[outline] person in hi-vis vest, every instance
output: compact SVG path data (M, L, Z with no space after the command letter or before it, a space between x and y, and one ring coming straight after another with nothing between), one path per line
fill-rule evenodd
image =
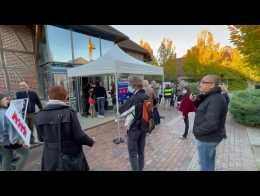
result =
M172 98L173 94L173 87L172 89L168 83L166 86L166 88L164 88L163 94L164 92L164 97L165 103L164 101L165 108L170 108L170 102Z

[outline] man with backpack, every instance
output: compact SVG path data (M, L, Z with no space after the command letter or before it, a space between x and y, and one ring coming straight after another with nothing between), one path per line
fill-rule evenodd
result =
M149 101L149 97L147 96L143 87L143 80L138 77L134 76L130 78L130 84L134 90L133 96L124 103L119 109L120 114L128 110L133 106L135 106L134 118L127 132L128 140L127 142L128 146L129 158L132 170L137 171L142 171L144 167L144 153L146 133L148 132L149 128L149 121L151 117L152 105L151 101Z

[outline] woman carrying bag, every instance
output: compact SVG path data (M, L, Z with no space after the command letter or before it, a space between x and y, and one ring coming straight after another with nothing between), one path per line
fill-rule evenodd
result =
M44 109L36 114L36 124L38 136L40 141L44 143L44 147L42 159L42 171L88 171L89 167L84 154L82 146L84 145L93 146L94 140L87 136L82 130L79 121L77 117L77 113L69 106L64 102L67 98L67 93L63 86L55 86L49 89L49 101Z

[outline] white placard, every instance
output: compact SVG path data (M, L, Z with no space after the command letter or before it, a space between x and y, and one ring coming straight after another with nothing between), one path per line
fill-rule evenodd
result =
M5 114L21 137L23 139L24 143L25 144L29 146L30 144L30 140L31 132L26 123L14 105L15 104L10 104L9 108L8 109Z
M13 104L16 109L22 117L24 119L26 119L26 116L28 104L29 99L27 98L22 98L24 99L20 99L12 100L10 104L11 105Z

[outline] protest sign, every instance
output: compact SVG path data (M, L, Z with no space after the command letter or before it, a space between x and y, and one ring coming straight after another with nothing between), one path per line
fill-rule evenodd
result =
M10 104L10 105L8 109L5 114L6 116L14 127L21 137L23 139L24 143L25 144L29 146L30 144L30 140L31 132L26 123L14 105L15 104Z
M118 98L119 102L122 102L127 99L128 91L128 87L129 83L126 81L119 81L118 84Z
M25 99L20 99L12 100L10 104L11 105L13 104L17 111L22 117L24 119L26 118L26 114L28 105L28 98L23 98Z

